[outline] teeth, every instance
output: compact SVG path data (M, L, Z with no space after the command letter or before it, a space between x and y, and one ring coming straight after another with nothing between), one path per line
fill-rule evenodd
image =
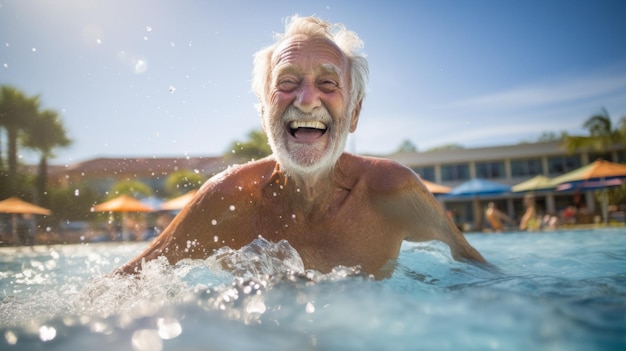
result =
M317 121L292 121L289 125L291 129L304 128L311 128L324 130L326 129L326 125L321 122Z

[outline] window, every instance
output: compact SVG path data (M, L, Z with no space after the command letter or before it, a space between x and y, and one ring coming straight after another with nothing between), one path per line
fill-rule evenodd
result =
M442 181L462 181L470 179L469 172L469 164L465 163L466 164L458 164L442 165L441 167L442 177Z
M502 178L506 178L505 170L505 166L503 161L498 161L494 162L476 162L476 174L477 178L489 179Z
M581 167L581 163L580 156L554 156L548 158L548 168L549 176L557 176L563 174Z
M511 177L519 177L534 176L538 175L543 174L543 166L540 158L536 158L532 159L512 160L511 163Z
M435 174L434 167L414 167L413 170L415 172L421 176L421 178L430 181L435 182Z

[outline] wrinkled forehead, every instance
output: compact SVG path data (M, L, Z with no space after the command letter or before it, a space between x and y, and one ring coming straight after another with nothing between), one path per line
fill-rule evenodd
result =
M341 72L348 72L348 62L347 58L340 48L333 42L327 38L315 37L310 38L303 35L298 35L287 39L277 46L272 56L272 69L282 66L298 65L302 69L314 69L318 67L330 67L334 66Z

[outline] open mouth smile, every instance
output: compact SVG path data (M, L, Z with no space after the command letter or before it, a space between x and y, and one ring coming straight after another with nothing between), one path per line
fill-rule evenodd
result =
M293 121L289 123L288 128L289 134L299 141L314 141L318 139L324 135L327 130L327 126L323 123L319 121Z

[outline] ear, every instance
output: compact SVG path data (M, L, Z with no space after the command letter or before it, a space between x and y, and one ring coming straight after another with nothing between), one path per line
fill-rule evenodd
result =
M352 112L350 127L350 132L352 133L356 130L358 123L360 113L362 104L362 99L357 102L357 103Z

